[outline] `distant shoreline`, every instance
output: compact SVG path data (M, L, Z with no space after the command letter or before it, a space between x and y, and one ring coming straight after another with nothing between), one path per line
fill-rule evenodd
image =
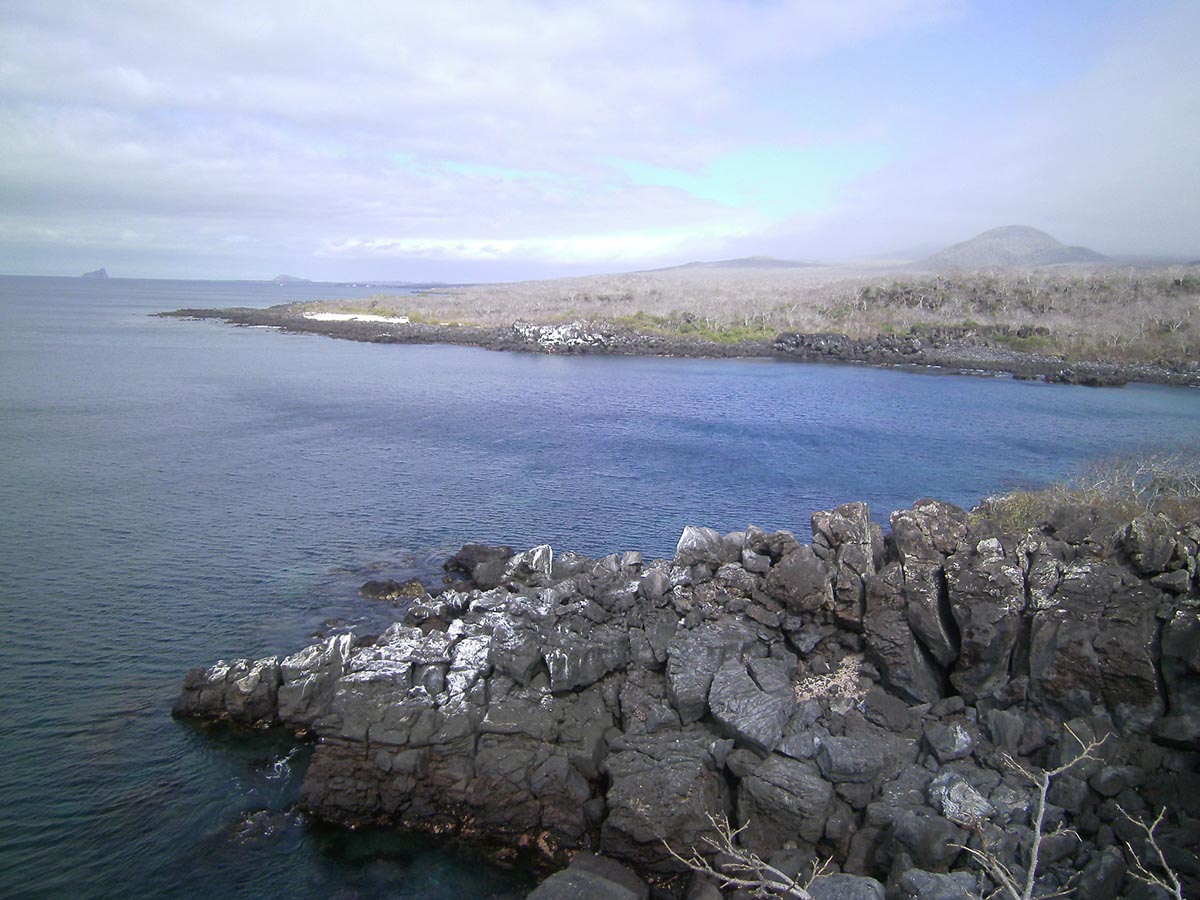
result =
M772 339L725 341L650 333L603 323L537 324L518 322L508 326L449 325L414 322L332 321L307 317L292 303L268 308L188 308L155 314L166 318L215 319L232 325L270 327L289 333L315 334L339 339L388 344L440 344L479 347L488 350L573 355L608 355L707 359L758 358L864 365L911 369L937 369L947 374L1004 375L1025 380L1115 387L1129 382L1200 387L1200 365L1128 364L1103 360L1072 360L999 346L984 336L955 333L953 329L932 329L927 332L856 339L833 333L783 333Z

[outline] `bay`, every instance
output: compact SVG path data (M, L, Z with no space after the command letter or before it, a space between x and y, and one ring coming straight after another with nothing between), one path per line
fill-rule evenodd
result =
M927 495L970 506L992 492L1067 475L1098 455L1148 444L1194 443L1200 432L1200 392L1151 386L1099 389L868 368L775 362L572 357L496 353L468 348L371 345L149 316L156 311L188 306L254 306L326 296L371 296L370 287L0 277L0 647L0 693L6 726L0 733L0 894L12 897L476 897L520 895L528 876L489 868L469 851L382 831L352 834L303 823L291 808L306 757L284 737L199 728L169 718L184 670L222 658L290 652L324 627L374 627L388 611L356 596L366 578L429 576L444 557L466 541L552 545L593 554L629 549L669 556L683 526L787 528L805 540L811 511L865 499L878 519Z

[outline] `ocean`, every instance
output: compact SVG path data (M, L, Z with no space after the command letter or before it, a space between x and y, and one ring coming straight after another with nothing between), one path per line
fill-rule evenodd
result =
M1070 474L1097 456L1142 446L1194 442L1200 435L1200 391L1143 385L1101 389L857 367L776 362L577 357L498 353L463 347L372 345L150 315L179 307L259 306L318 297L370 296L379 289L324 285L0 277L0 710L0 894L6 897L447 898L519 897L530 887L529 874L491 868L470 848L382 830L349 833L307 821L292 807L307 758L287 737L174 721L169 714L186 668L225 658L286 653L333 629L376 629L396 610L356 594L368 578L437 577L439 563L464 542L551 545L597 555L634 548L652 557L670 555L683 526L786 528L806 540L810 512L853 500L867 500L878 520L926 495L970 506L989 494Z

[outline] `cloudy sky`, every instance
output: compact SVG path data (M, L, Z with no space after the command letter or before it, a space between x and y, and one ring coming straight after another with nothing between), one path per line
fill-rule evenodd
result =
M943 245L1000 224L1029 224L1103 252L1200 256L1200 4L1192 0L832 0L514 0L224 3L211 0L0 0L0 273L73 274L101 266L131 277L270 278L283 271L320 280L492 280L625 270L756 253L804 260L883 255Z

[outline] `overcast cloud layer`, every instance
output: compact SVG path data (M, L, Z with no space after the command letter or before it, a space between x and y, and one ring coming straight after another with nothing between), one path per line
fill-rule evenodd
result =
M0 273L70 274L105 265L113 275L269 278L284 271L321 280L487 280L629 269L752 254L808 259L878 255L958 241L997 224L1029 224L1103 252L1200 256L1200 3L971 1L967 0L703 0L396 3L200 2L0 2Z

